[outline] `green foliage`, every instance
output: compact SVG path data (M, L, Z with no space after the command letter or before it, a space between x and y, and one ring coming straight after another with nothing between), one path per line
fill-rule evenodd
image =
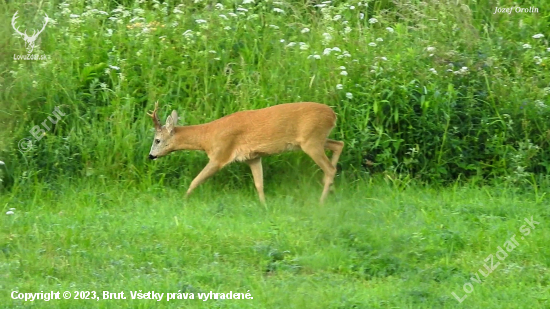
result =
M493 14L495 6L507 7L507 2L453 1L408 2L402 1L337 1L330 6L301 1L278 2L264 1L242 4L232 1L157 2L134 1L116 2L95 0L91 1L42 2L39 7L21 2L5 2L0 17L7 26L14 12L19 11L18 23L29 29L40 24L45 12L52 19L40 37L41 42L34 52L48 56L46 61L13 60L12 55L25 53L23 39L13 35L11 27L2 27L0 45L4 46L0 63L1 76L0 113L0 160L7 162L4 183L22 185L33 180L88 177L119 180L130 183L162 179L171 182L182 176L187 180L203 166L204 158L198 154L175 156L150 164L146 159L152 136L152 122L145 114L156 100L160 100L162 120L173 109L178 110L185 124L203 123L240 110L253 109L294 101L318 101L332 106L339 115L334 137L347 143L340 161L344 169L356 172L386 172L393 179L405 176L439 182L464 177L492 178L504 176L507 181L518 184L550 171L550 90L548 66L548 20L542 13L550 9L547 1L533 1L540 13ZM45 121L56 105L66 114L39 142L28 131ZM18 150L18 142L24 138L33 138L33 148L25 153ZM274 165L268 168L274 172L282 172L282 167Z

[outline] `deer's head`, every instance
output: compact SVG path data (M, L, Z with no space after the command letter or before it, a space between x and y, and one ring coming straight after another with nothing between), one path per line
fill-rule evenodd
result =
M167 118L165 126L161 126L157 113L158 109L158 102L156 102L154 111L148 114L153 120L155 129L155 133L152 146L149 154L148 158L154 160L160 157L164 156L168 154L174 150L174 128L176 125L178 117L177 112L174 110Z
M24 33L22 33L18 30L19 28L20 27L16 27L15 22L18 17L18 15L17 17L18 11L16 11L12 18L12 26L15 31L24 38L26 48L28 53L32 53L33 50L35 46L35 42L38 36L45 28L48 22L49 18L46 13L45 16L45 22L43 25L42 29L37 32L36 30L33 30L33 34L31 36L27 35L26 31L26 29Z

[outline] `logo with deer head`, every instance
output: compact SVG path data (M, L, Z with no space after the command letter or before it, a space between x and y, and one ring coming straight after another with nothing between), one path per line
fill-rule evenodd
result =
M16 20L19 16L17 16L18 12L16 11L17 12L13 15L12 22L12 26L16 33L22 36L25 42L25 49L26 47L28 53L31 54L35 46L36 39L37 39L39 34L44 30L48 22L49 17L45 13L45 21L41 30L37 32L36 30L33 30L33 34L29 36L28 34L27 36L26 29L24 33L23 33L19 31L19 27L18 26L17 28L15 24Z

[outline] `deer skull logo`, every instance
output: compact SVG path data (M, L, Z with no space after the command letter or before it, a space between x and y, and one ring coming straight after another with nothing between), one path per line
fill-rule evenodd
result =
M19 16L17 16L18 12L16 11L17 12L13 15L12 22L12 26L16 32L18 34L22 36L25 42L25 49L26 47L28 54L32 53L33 49L34 49L36 40L38 36L45 28L48 22L49 18L46 13L45 16L45 23L44 23L42 28L40 31L36 32L36 30L33 30L33 34L30 36L26 34L26 29L24 33L22 33L18 30L19 28L18 26L17 29L15 24L16 20Z

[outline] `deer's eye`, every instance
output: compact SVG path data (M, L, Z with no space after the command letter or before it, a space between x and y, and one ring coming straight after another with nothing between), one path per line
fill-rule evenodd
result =
M157 144L161 143L160 142L160 139L156 139L155 142Z

